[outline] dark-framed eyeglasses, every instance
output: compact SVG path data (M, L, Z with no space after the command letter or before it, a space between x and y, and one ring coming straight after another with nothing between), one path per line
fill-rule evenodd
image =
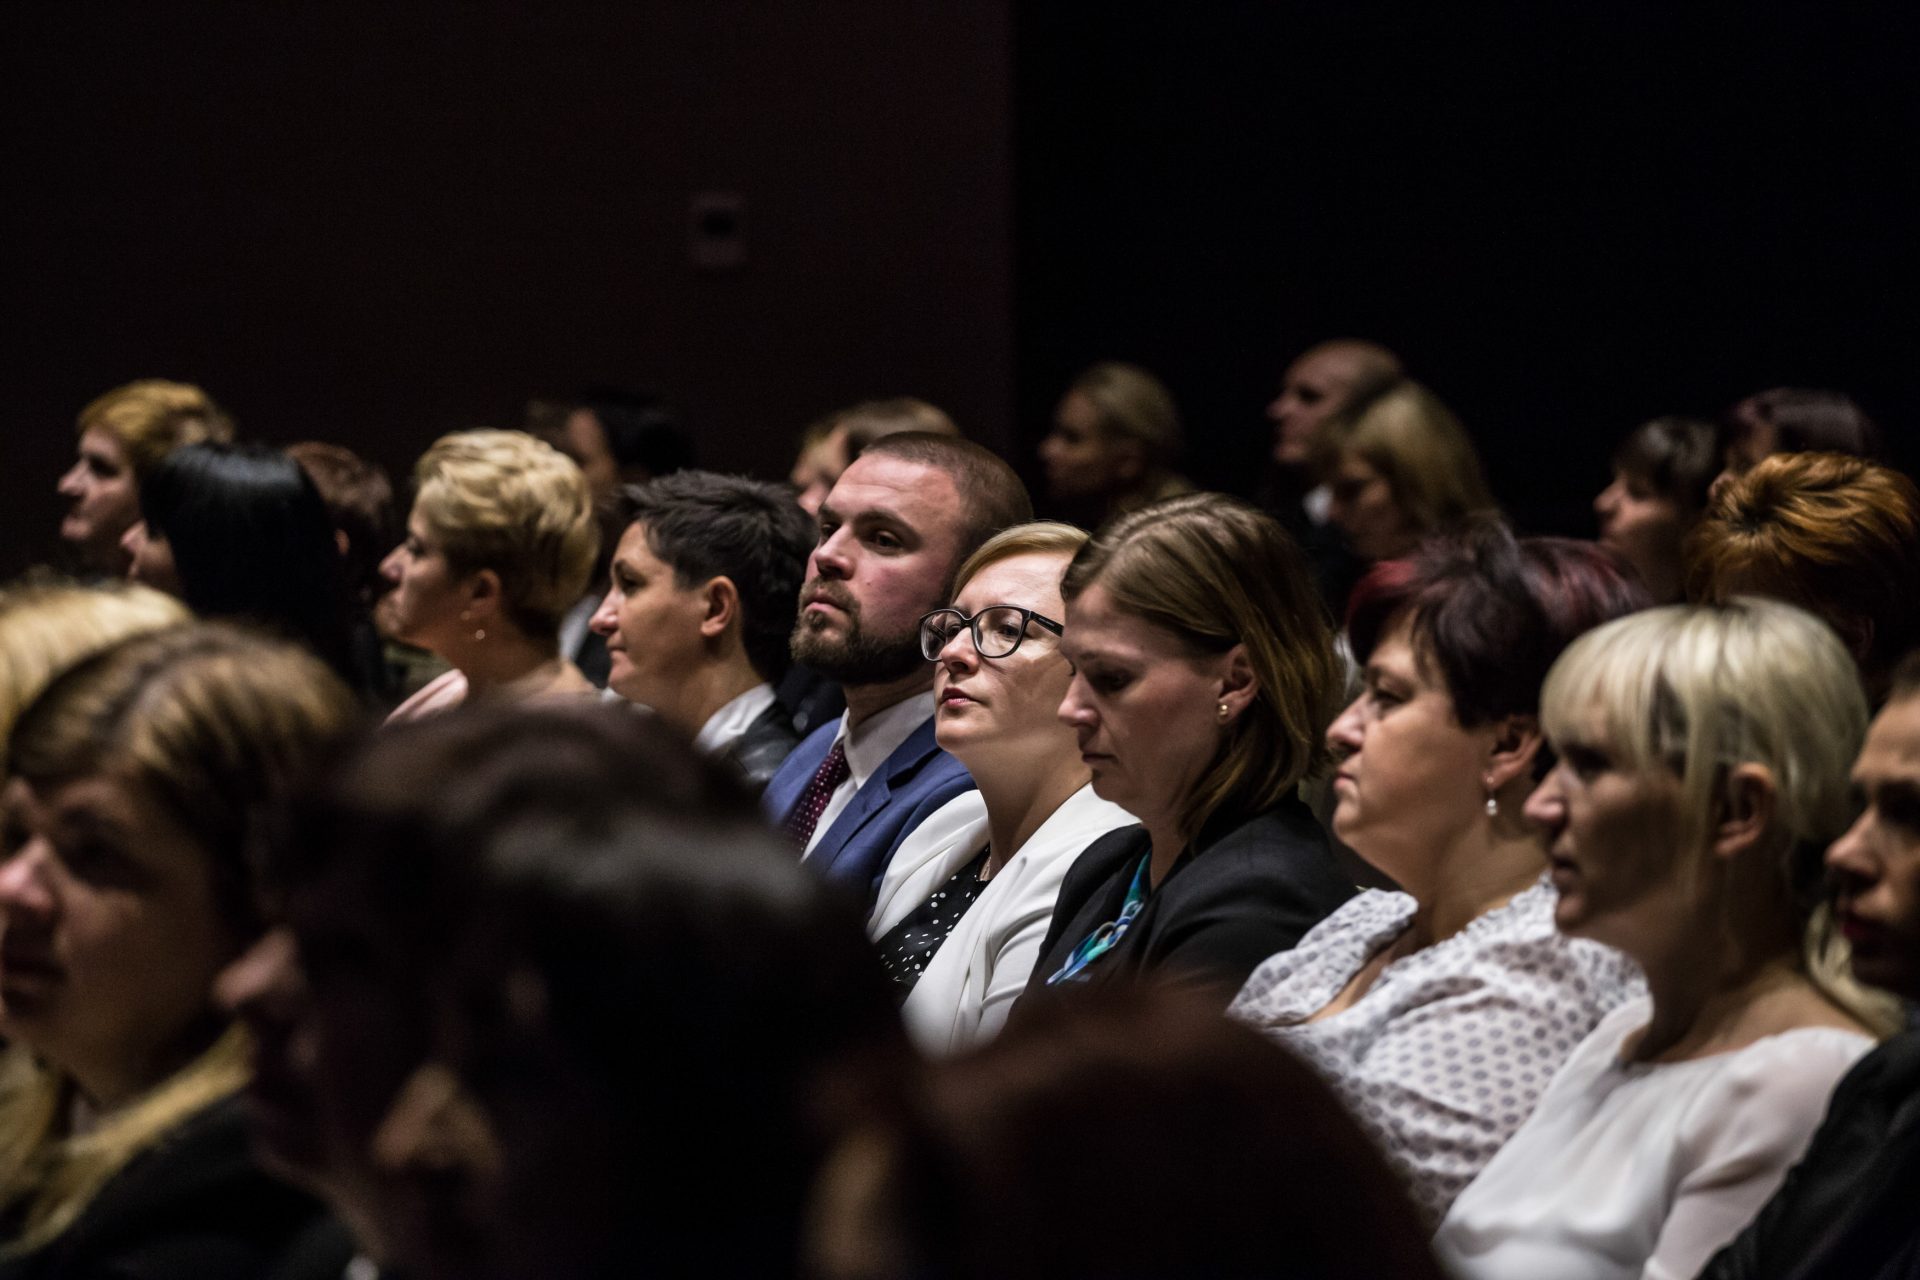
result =
M981 657L994 659L1007 657L1014 653L1026 637L1029 623L1036 624L1058 636L1063 634L1063 624L1022 607L1007 605L992 605L981 610L970 618L955 609L940 609L926 614L920 621L921 650L929 661L936 660L941 652L963 628L970 629L975 647Z

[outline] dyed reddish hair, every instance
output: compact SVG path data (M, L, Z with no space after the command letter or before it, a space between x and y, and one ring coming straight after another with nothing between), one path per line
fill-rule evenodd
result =
M1636 576L1612 553L1592 543L1562 538L1517 538L1501 520L1482 517L1450 537L1429 541L1410 559L1380 563L1354 588L1346 626L1354 658L1364 664L1384 633L1403 616L1409 618L1415 655L1444 679L1459 723L1470 728L1511 715L1537 715L1539 690L1552 663L1575 637L1601 623L1651 605L1652 601Z
M1722 487L1687 542L1687 595L1695 601L1718 601L1743 592L1782 599L1812 611L1832 625L1853 651L1875 701L1885 692L1887 674L1900 656L1920 643L1920 491L1906 475L1865 459L1836 453L1773 454Z

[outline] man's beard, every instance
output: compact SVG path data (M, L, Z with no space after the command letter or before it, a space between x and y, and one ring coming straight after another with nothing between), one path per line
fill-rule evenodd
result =
M845 612L847 620L843 635L810 626L810 617L803 609L792 632L790 646L793 660L842 684L857 686L883 684L907 677L929 664L921 652L918 623L903 633L888 635L866 633L863 627L858 603L835 584L813 581L803 590L806 597L827 599Z

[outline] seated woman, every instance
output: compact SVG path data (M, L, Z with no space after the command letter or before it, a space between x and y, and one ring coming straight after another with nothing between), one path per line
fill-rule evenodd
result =
M393 587L376 608L375 620L387 637L427 649L454 668L427 684L392 713L391 721L405 721L445 710L469 699L591 695L597 692L584 675L558 652L561 616L585 591L599 537L586 482L578 466L553 448L520 431L476 430L445 435L430 448L415 467L416 492L404 542L385 559L381 570Z
M1207 1001L1184 991L1108 991L1022 1009L991 1046L926 1068L898 1108L870 1107L826 1165L816 1193L809 1272L826 1280L1060 1280L1064 1277L1141 1280L1193 1277L1288 1280L1440 1280L1423 1227L1394 1175L1318 1079L1292 1055L1220 1017Z
M1128 811L1143 825L1109 833L1080 856L1065 878L1028 993L1088 982L1164 979L1203 984L1225 1001L1263 957L1289 946L1354 892L1336 868L1323 831L1296 793L1298 783L1328 761L1320 730L1337 708L1342 677L1329 623L1300 552L1276 521L1235 498L1194 493L1119 518L1076 553L1062 584L1067 616L1061 647L1073 670L1059 714L1074 731L1096 794Z
M1331 495L1327 518L1345 534L1355 555L1367 563L1409 555L1424 538L1454 527L1473 514L1494 509L1472 441L1457 418L1430 390L1408 378L1377 381L1361 389L1341 413L1324 424L1314 466Z
M1635 990L1631 967L1613 951L1560 938L1552 924L1553 891L1543 881L1543 840L1521 810L1545 766L1535 715L1539 686L1554 657L1581 631L1644 604L1645 596L1610 557L1589 544L1556 539L1517 540L1498 522L1485 521L1407 561L1378 565L1357 589L1348 631L1366 686L1326 734L1340 758L1333 832L1402 890L1365 892L1252 974L1229 1012L1302 1053L1327 1076L1409 1182L1415 1199L1434 1222L1523 1120L1559 1063L1607 1012Z
M1823 623L1788 605L1748 598L1717 607L1673 606L1610 623L1574 644L1554 667L1543 696L1544 721L1561 760L1527 806L1549 835L1556 922L1565 933L1619 947L1644 969L1648 992L1611 1013L1561 1068L1530 1119L1456 1202L1436 1241L1466 1277L1689 1278L1759 1210L1807 1145L1837 1081L1871 1046L1872 1011L1851 983L1820 904L1824 850L1851 822L1848 770L1865 733L1866 704L1847 654Z
M1183 445L1177 405L1166 387L1146 370L1119 362L1096 364L1076 378L1059 403L1052 429L1039 446L1050 504L1062 514L1094 528L1147 504L1191 491L1192 486L1174 470Z
M1599 542L1627 560L1640 575L1656 603L1675 603L1683 598L1685 566L1682 543L1704 509L1719 466L1716 429L1708 423L1681 417L1665 417L1646 422L1629 434L1613 457L1613 480L1594 500L1593 507L1599 520Z
M351 646L351 611L342 558L325 505L305 471L285 453L265 447L202 443L184 446L168 454L141 486L141 518L125 535L131 578L180 597L200 618L247 621L304 644L345 678L369 692L372 672L356 679Z
M339 765L298 808L271 849L312 1008L305 1036L262 1035L284 1055L273 1075L306 1073L328 1166L316 1176L388 1264L421 1280L593 1280L640 1275L793 1276L807 1188L834 1133L814 1103L871 1054L880 1080L904 1076L905 1047L888 987L850 905L766 831L740 784L654 720L594 704L475 707L386 731ZM249 1022L277 1017L272 991L235 987Z
M54 681L13 728L9 779L0 800L6 861L0 865L0 1032L8 1041L0 1078L0 1273L9 1279L87 1276L254 1280L319 1212L314 1202L265 1176L251 1160L238 1093L248 1078L247 1037L214 1007L214 975L258 933L251 855L264 802L352 724L355 704L344 686L311 656L293 646L202 623L138 636L70 670Z
M889 863L869 925L888 971L905 996L903 1015L915 1039L928 1051L946 1052L992 1037L1028 983L1066 871L1095 839L1136 819L1095 794L1072 732L1057 716L1071 673L1060 651L1061 576L1088 536L1073 526L1042 522L1014 526L989 540L958 570L953 606L922 619L923 651L935 663L935 735L941 747L964 763L978 787L934 812L902 842Z
M773 687L791 667L790 640L806 565L817 538L815 527L783 488L741 477L702 471L681 471L622 491L617 514L622 530L612 562L609 588L590 622L610 655L609 686L622 697L651 709L693 740L697 749L730 762L757 788L765 785L800 740Z

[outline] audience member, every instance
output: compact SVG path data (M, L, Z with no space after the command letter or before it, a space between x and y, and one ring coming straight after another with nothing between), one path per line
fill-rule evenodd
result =
M1759 392L1738 402L1726 415L1723 444L1725 473L1731 478L1746 473L1762 459L1776 453L1834 452L1878 461L1882 453L1882 433L1876 424L1850 397L1836 391L1781 387Z
M827 1165L813 1216L811 1261L823 1280L887 1280L904 1275L956 1280L1050 1280L1078 1276L1153 1279L1176 1276L1334 1280L1439 1280L1420 1225L1390 1173L1318 1080L1284 1051L1221 1019L1214 1008L1186 993L1111 991L1019 1010L1003 1035L985 1049L933 1066L896 1115L884 1113L850 1135Z
M1038 446L1051 504L1062 516L1096 529L1114 517L1193 489L1175 470L1182 448L1181 422L1171 392L1148 371L1129 364L1105 361L1090 368L1075 378L1055 411L1053 428Z
M813 524L781 487L705 471L683 471L626 490L620 503L624 526L612 564L610 588L592 623L611 655L609 687L625 698L650 708L693 740L698 749L731 762L755 787L763 787L798 743L787 710L777 702L774 686L790 665L789 644L813 534Z
M1266 407L1266 416L1273 425L1272 458L1280 467L1304 476L1309 472L1319 447L1323 423L1347 410L1354 394L1396 379L1402 375L1401 361L1391 351L1373 342L1355 339L1336 339L1317 344L1298 357L1286 370L1279 395ZM1315 523L1325 523L1324 505L1316 515L1311 510Z
M1758 1211L1806 1146L1836 1082L1871 1045L1872 1012L1836 961L1819 904L1823 850L1851 821L1846 772L1864 733L1867 708L1851 663L1831 631L1810 615L1772 600L1745 599L1719 606L1669 606L1611 622L1575 642L1550 672L1542 698L1543 720L1560 759L1527 806L1547 831L1559 929L1619 948L1642 966L1649 991L1612 1012L1563 1065L1527 1122L1456 1201L1436 1240L1466 1277L1690 1277Z
M399 538L392 481L385 469L338 445L310 440L288 446L286 453L308 474L325 505L342 559L350 607L350 646L354 683L365 690L377 706L388 707L400 696L399 679L395 665L388 661L385 645L372 621L372 609L388 585L380 570L381 561Z
M95 399L82 410L77 422L78 460L59 482L58 492L73 502L60 527L60 536L79 571L119 577L128 565L121 538L140 517L139 487L166 454L178 446L203 441L225 442L232 438L232 423L197 386L160 380L141 380L119 387Z
M282 452L263 446L202 443L174 449L147 477L141 487L142 517L125 536L132 578L180 597L201 618L243 620L302 643L346 678L353 678L351 619L342 563L327 512L312 482L298 464Z
M0 1232L8 1277L130 1277L255 1280L320 1210L306 1197L262 1174L252 1162L236 1094L248 1077L246 1037L214 1008L214 974L258 934L250 847L265 803L349 725L354 707L345 688L304 650L204 623L137 636L60 675L15 725L4 800L6 862L0 866L0 1029L10 1041L0 1073Z
M868 927L890 976L902 990L907 1027L924 1049L943 1053L992 1037L1029 981L1066 871L1097 836L1135 821L1130 814L1095 795L1072 732L1057 716L1071 673L1059 647L1064 611L1060 577L1088 535L1071 525L1037 523L1014 526L991 539L968 559L957 574L953 606L921 619L922 652L935 666L935 740L966 767L978 790L961 793L909 833L888 865Z
M579 466L595 503L610 509L621 485L640 484L694 465L694 445L680 424L678 414L658 394L602 387L585 392L565 418L562 440L554 443Z
M835 1135L815 1122L814 1091L867 1055L882 1056L880 1079L899 1075L900 1032L884 980L847 903L800 870L760 826L738 785L656 724L597 705L470 709L386 732L349 758L288 816L271 857L297 948L281 947L276 963L303 966L309 1035L290 1034L270 963L230 977L225 992L261 1030L263 1053L306 1044L311 1056L262 1067L262 1077L307 1080L310 1110L282 1114L324 1156L320 1177L389 1265L424 1280L795 1274L801 1213L814 1170Z
M1723 601L1743 593L1777 598L1811 611L1834 628L1853 656L1872 705L1884 701L1895 662L1920 643L1920 490L1903 474L1859 458L1826 452L1769 456L1740 478L1719 486L1687 545L1689 597L1696 601Z
M416 493L404 541L386 557L381 570L392 588L376 607L375 620L386 636L432 651L453 667L396 709L393 720L408 720L444 710L469 698L589 695L594 687L558 650L557 631L562 613L585 590L599 536L586 483L578 467L555 449L517 431L475 430L443 436L415 466Z
M1756 1220L1702 1271L1702 1280L1907 1280L1920 1273L1920 1218L1913 1212L1920 1185L1920 1028L1909 1027L1866 1056L1841 1083L1806 1155ZM1896 673L1890 702L1873 722L1851 777L1865 801L1863 813L1826 855L1830 878L1837 884L1839 927L1850 943L1855 977L1911 1001L1920 1000L1920 658L1911 658Z
M1330 625L1297 547L1274 519L1222 494L1194 494L1160 503L1116 520L1077 553L1062 583L1068 619L1061 647L1073 671L1059 715L1073 729L1097 795L1134 815L1142 825L1113 832L1089 847L1066 875L1029 992L1084 983L1156 979L1202 984L1225 1002L1259 960L1289 947L1354 892L1332 860L1324 833L1295 790L1328 761L1321 731L1339 705L1341 676Z
M1426 387L1405 378L1374 384L1352 399L1345 410L1322 425L1316 468L1330 491L1328 519L1343 532L1355 554L1367 563L1409 555L1422 539L1459 524L1469 516L1493 507L1472 442L1456 417Z
M69 667L131 636L185 623L191 615L177 599L137 584L121 581L89 586L56 580L25 580L0 590L0 783L6 779L6 744L15 721L55 677Z
M1645 604L1645 594L1610 557L1589 544L1557 539L1519 539L1490 519L1424 549L1417 559L1378 565L1358 588L1348 630L1366 685L1326 734L1340 761L1333 832L1402 890L1365 892L1253 973L1229 1012L1300 1052L1323 1072L1406 1179L1419 1206L1435 1222L1525 1118L1559 1064L1606 1013L1638 988L1633 968L1611 949L1563 939L1553 927L1553 893L1542 877L1543 842L1521 810L1546 766L1537 717L1539 687L1555 657L1580 632Z
M810 425L803 434L801 448L790 477L800 506L811 516L816 516L829 491L848 467L873 440L904 432L919 432L959 438L963 435L947 414L931 404L910 396L864 402L830 415Z
M1677 603L1684 597L1684 539L1703 513L1719 466L1716 429L1707 423L1682 417L1662 417L1645 423L1630 433L1613 457L1613 479L1592 503L1599 520L1599 541L1633 565L1656 603Z
M874 441L842 475L818 513L820 539L810 559L792 642L793 659L840 683L848 706L843 718L810 733L771 780L764 795L766 814L784 828L818 872L850 888L869 906L896 845L914 825L973 785L961 765L937 746L933 721L932 667L920 651L919 618L950 600L955 572L964 559L1002 528L1032 519L1028 494L1010 467L977 444L938 435L904 432Z

